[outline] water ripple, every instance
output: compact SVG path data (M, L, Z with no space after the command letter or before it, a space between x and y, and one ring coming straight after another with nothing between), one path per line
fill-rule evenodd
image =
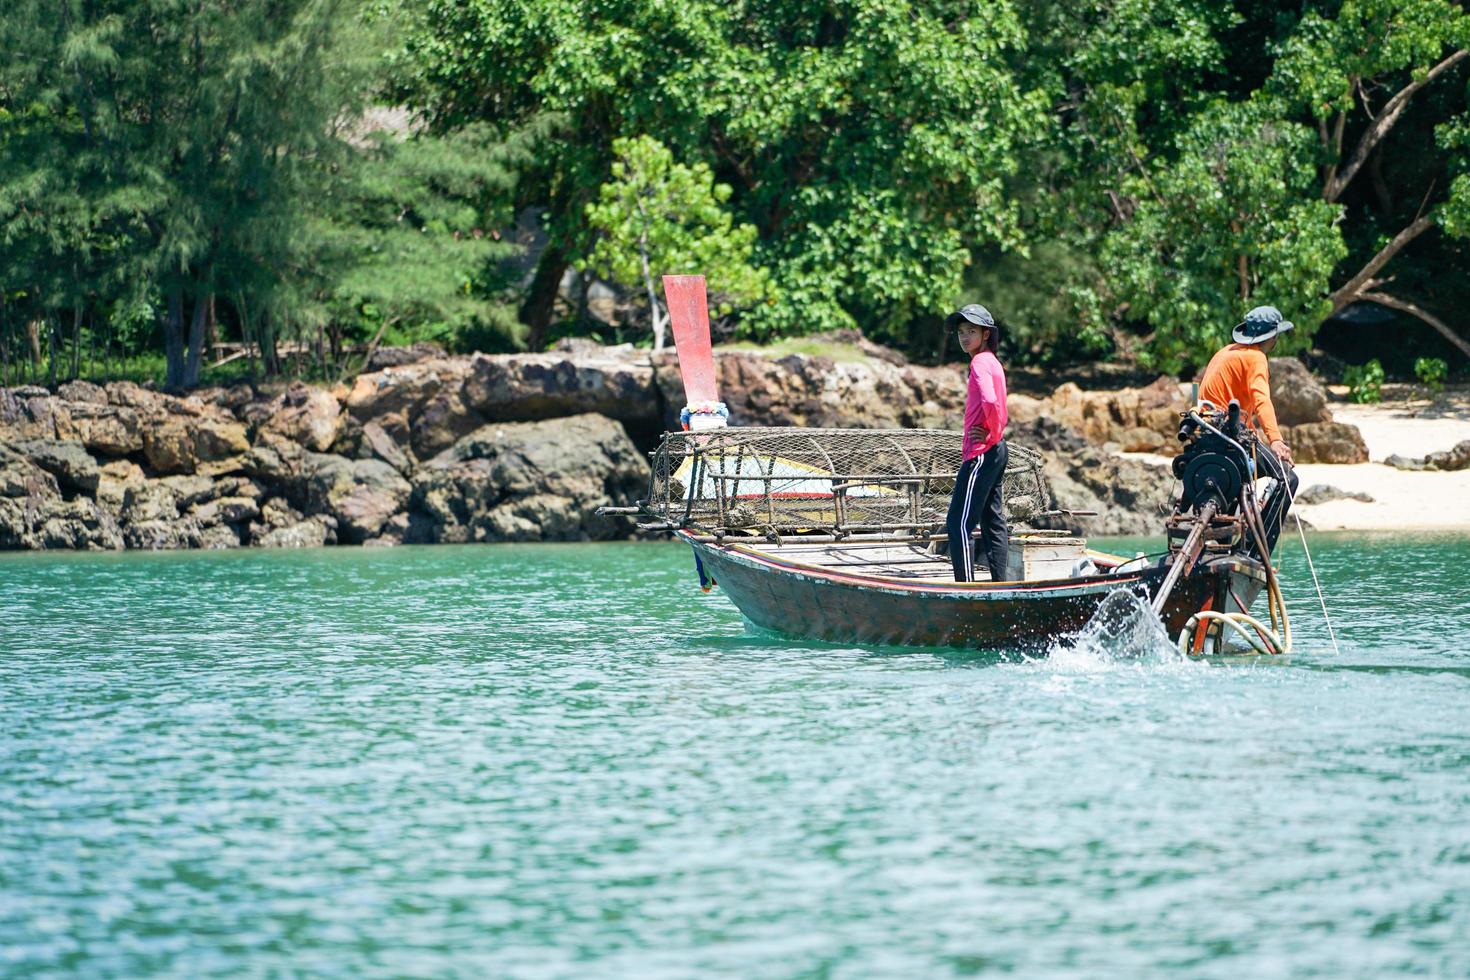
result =
M1469 545L1460 539L1321 539L1315 550L1345 653L1333 658L1298 551L1283 559L1299 649L1291 658L1206 664L1180 660L1136 618L1120 620L1045 659L801 643L752 631L719 594L699 594L687 550L661 545L517 546L209 555L0 556L0 690L7 706L0 752L0 975L660 975L961 975L989 971L1061 976L1177 972L1194 976L1470 973L1470 726L1464 713Z

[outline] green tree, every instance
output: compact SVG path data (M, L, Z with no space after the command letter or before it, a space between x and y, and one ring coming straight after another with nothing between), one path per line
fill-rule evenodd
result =
M12 235L28 239L19 262L7 261L6 282L23 282L43 302L81 313L84 297L65 294L43 276L44 269L76 269L75 280L127 291L145 283L159 291L169 388L197 384L208 323L218 295L268 298L311 256L305 217L311 201L345 150L336 126L353 115L360 67L348 45L354 5L348 0L285 0L239 5L216 0L108 0L104 2L19 0L3 17L11 69L5 77L4 107L10 114L0 138L10 161L39 145L44 149L23 165L0 173L0 208L26 220Z
M1347 0L1329 17L1326 12L1308 11L1287 40L1266 89L1294 117L1312 120L1318 134L1320 190L1323 201L1341 205L1344 218L1358 218L1353 253L1345 270L1340 268L1329 298L1333 313L1355 302L1368 301L1420 318L1470 357L1470 344L1412 299L1388 291L1390 263L1422 235L1437 228L1462 238L1470 229L1470 184L1466 175L1465 134L1470 121L1463 98L1454 108L1441 105L1428 133L1403 125L1417 101L1426 99L1426 89L1460 79L1462 92L1470 51L1470 17L1460 4L1437 0ZM1429 169L1403 175L1406 185L1396 208L1389 199L1382 172L1385 158L1410 154L1434 161ZM1377 209L1350 197L1353 188L1370 181Z
M70 339L74 364L79 355L82 324L88 313L116 297L135 293L134 278L128 275L131 241L141 230L137 212L151 198L146 189L116 177L131 165L107 143L110 118L99 117L94 99L81 98L94 89L93 77L111 66L109 42L117 27L107 22L87 31L71 22L69 6L44 5L35 0L20 0L0 17L0 47L15 54L0 64L0 344L8 355L16 324L23 326L33 367L40 359L44 335L50 381L56 381L63 344Z
M382 340L405 342L430 339L457 346L467 341L478 346L513 347L521 331L501 266L520 250L497 230L511 224L517 170L528 163L545 130L533 129L503 140L485 124L474 124L443 136L376 134L330 192L318 233L327 251L329 275L321 281L330 322L369 333L367 360Z
M724 205L732 192L728 185L715 183L709 166L701 163L690 167L675 162L672 153L657 140L646 136L613 142L612 180L602 186L598 200L587 206L587 222L598 239L587 260L591 269L624 286L643 289L649 306L655 352L663 350L668 316L659 300L662 274L704 274L711 289L709 298L719 314L726 314L771 296L769 274L750 265L757 230L750 224L736 226Z
M1097 296L1095 317L1139 325L1146 334L1135 342L1143 359L1169 369L1203 362L1228 325L1250 306L1270 302L1300 324L1290 345L1305 346L1321 320L1355 302L1370 301L1420 317L1465 351L1470 346L1413 300L1385 290L1387 265L1431 228L1461 234L1467 183L1462 180L1464 98L1428 100L1426 93L1464 70L1467 18L1460 6L1440 0L1349 0L1290 12L1269 4L1239 3L1234 9L1201 3L1122 0L1073 7L1047 7L1034 19L1042 67L1060 92L1066 153L1050 176L1058 191L1050 219L1064 238L1100 257L1095 281L1073 286ZM1424 103L1422 118L1408 126L1416 100Z
M585 206L612 169L614 140L651 134L687 163L705 162L733 190L729 204L737 219L758 228L757 263L772 269L778 301L752 310L750 328L764 334L860 325L895 340L944 309L960 292L967 263L983 246L1023 247L1018 210L1006 194L1026 144L1043 139L1048 127L1046 94L1018 84L1007 59L1020 58L1025 35L1009 2L854 0L837 5L790 0L693 0L682 5L619 0L435 0L404 16L410 25L398 66L403 93L443 127L479 117L513 123L539 113L556 113L564 121L563 137L523 184L523 203L546 205L550 238L522 312L534 347L545 330L557 284L568 263L584 263L593 246Z
M1267 301L1302 326L1299 336L1286 335L1286 350L1308 343L1312 330L1332 309L1324 294L1333 269L1347 252L1335 223L1339 209L1315 196L1316 184L1311 171L1298 164L1312 153L1312 133L1305 127L1282 120L1256 103L1221 102L1201 110L1175 141L1167 160L1123 180L1119 189L1130 200L1130 218L1104 236L1100 256L1118 300L1129 305L1128 315L1152 326L1144 353L1147 361L1170 371L1203 357L1221 344L1222 327L1251 307Z

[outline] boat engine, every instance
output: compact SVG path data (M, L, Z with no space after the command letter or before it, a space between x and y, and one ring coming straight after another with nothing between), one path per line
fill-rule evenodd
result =
M1184 446L1172 463L1173 472L1183 485L1172 515L1165 522L1169 554L1161 561L1171 569L1153 600L1153 611L1161 613L1177 583L1188 576L1204 555L1228 553L1241 545L1244 524L1241 512L1244 489L1252 475L1246 448L1254 437L1242 419L1239 403L1232 399L1226 412L1191 411L1184 414L1177 436Z
M1243 487L1250 478L1251 468L1244 448L1253 437L1242 419L1239 403L1232 399L1227 412L1203 414L1187 413L1181 423L1177 437L1185 446L1173 460L1172 467L1175 477L1182 481L1182 494L1176 506L1176 515L1197 511L1205 504L1213 501L1215 513L1233 514L1239 506Z

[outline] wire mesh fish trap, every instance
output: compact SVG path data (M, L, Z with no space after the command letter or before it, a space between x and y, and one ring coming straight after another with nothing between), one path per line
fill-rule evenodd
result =
M761 534L827 533L840 537L856 533L882 532L922 535L943 527L962 454L962 434L945 430L878 430L741 427L702 432L669 433L654 453L649 494L643 505L646 513L668 525L718 534L737 532ZM1050 510L1054 504L1042 472L1043 458L1034 450L1008 443L1009 457L1002 490L1009 517L1022 523Z

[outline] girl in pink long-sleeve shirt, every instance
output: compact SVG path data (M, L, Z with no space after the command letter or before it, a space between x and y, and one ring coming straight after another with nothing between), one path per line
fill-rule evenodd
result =
M1009 535L1003 510L1002 486L1008 453L1003 437L1008 418L1006 403L1006 379L996 355L1000 333L991 314L982 306L972 303L946 318L946 329L956 329L961 346L970 357L964 422L963 461L958 473L947 519L949 550L957 583L975 580L975 563L972 533L978 524L992 582L1006 580Z

